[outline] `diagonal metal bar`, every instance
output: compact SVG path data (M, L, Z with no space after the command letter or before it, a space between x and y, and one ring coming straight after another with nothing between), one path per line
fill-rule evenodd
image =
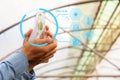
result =
M35 76L38 78L71 78L75 77L79 78L83 78L96 77L105 77L103 78L112 77L116 77L114 78L120 77L120 75L90 75L92 74L85 75L75 75L71 74L73 75L47 75Z

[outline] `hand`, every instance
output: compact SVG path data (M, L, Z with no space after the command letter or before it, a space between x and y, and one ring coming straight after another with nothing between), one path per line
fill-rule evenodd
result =
M47 42L49 44L45 46L33 46L29 44L28 40L30 36L30 35L32 32L32 30L29 31L25 34L26 38L23 44L22 51L27 57L29 64L29 70L30 72L33 68L35 66L41 63L48 62L49 59L54 56L54 55L56 51L57 43L54 39L54 41L51 40L52 35L49 31L49 29L47 26L46 29L47 38L43 39L36 39L32 40L33 43L38 44L42 44Z

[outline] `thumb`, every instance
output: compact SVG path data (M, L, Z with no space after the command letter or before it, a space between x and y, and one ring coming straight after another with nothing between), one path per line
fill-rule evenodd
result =
M26 34L25 32L25 37L28 37L29 38L32 32L32 29L30 29Z

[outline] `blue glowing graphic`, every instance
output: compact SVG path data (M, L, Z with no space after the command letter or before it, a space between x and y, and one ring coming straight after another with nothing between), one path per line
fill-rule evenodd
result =
M73 23L71 26L71 30L76 30L74 31L80 30L80 23Z
M56 12L68 12L68 10L64 9L57 9Z
M59 23L60 27L64 28L65 29L70 29L71 21L71 19L68 13L65 12L68 10L59 10L59 13L58 11L56 17Z
M55 17L61 16L64 15L62 16L67 15L69 14L59 14Z
M90 16L85 16L84 21L83 21L86 26L90 27L93 23L93 18Z
M75 9L73 8L70 13L70 15L71 19L78 20L79 20L81 16L81 12L80 9L76 8Z
M74 16L78 16L78 12L77 14L75 11Z
M54 13L52 13L48 10L41 8L37 9L48 13L54 18L56 25L56 31L53 37L52 38L53 41L56 37L58 33L58 22L56 18L53 14ZM25 18L27 15L26 13L22 18L22 20L20 22L20 32L23 39L25 39L25 37L22 30L22 23L24 22ZM35 44L31 42L29 43L33 46L45 46L49 43L39 44ZM35 10L31 11L32 12Z
M86 32L86 38L90 38L91 37L91 33L90 32Z
M80 43L80 41L76 39L73 39L72 41L72 45L75 46L79 45Z

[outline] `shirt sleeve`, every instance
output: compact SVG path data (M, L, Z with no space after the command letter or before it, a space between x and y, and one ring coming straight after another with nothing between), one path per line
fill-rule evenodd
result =
M21 52L17 52L13 54L4 60L0 62L0 80L16 80L16 78L18 78L24 75L25 76L24 72L25 73L26 71L27 73L26 74L26 76L31 76L33 75L28 75L28 71L26 70L28 70L28 64L29 66L28 61L25 55Z
M18 78L14 80L35 80L35 72L33 71L29 73L28 71L25 72Z

